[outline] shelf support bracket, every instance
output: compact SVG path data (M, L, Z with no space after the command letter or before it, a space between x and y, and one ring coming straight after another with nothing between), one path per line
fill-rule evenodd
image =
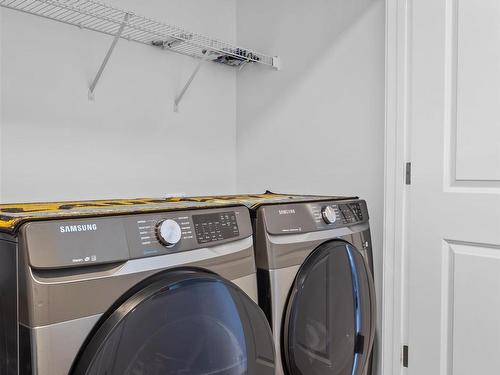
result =
M131 16L131 13L126 13L124 17L123 21L120 26L104 59L96 75L89 88L89 100L94 100L94 92L97 85L102 75L117 44Z
M179 108L179 104L182 100L185 94L189 88L204 62L207 60L209 53L208 51L203 51L204 55L199 62L185 85L178 96L175 98L174 105L174 112L178 112Z

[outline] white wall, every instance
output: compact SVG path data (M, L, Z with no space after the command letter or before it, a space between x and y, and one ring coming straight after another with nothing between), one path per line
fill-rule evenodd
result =
M378 296L381 296L383 182L384 116L384 49L385 8L383 0L276 0L270 1L262 0L238 1L238 42L242 45L277 54L282 58L282 71L256 71L258 67L249 67L237 77L237 150L238 160L237 187L239 192L259 192L268 189L279 192L292 192L347 195L356 194L367 200L371 217Z
M2 51L0 87L4 94L1 101L1 202L148 196L158 196L168 193L202 194L234 192L236 177L235 146L236 70L214 64L204 66L182 102L179 115L173 112L173 97L179 92L196 64L193 59L134 43L120 41L96 90L96 102L88 102L87 89L112 41L111 37L9 10L3 10L0 28ZM236 39L236 3L232 0L150 0L146 1L116 0L112 4L232 42Z

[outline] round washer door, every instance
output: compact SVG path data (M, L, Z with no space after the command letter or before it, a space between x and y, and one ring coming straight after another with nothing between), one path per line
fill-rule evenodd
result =
M300 269L293 285L283 323L282 352L287 373L291 375L365 375L373 345L375 310L373 279L367 263L361 253L347 242L336 240L321 245L308 257Z
M73 368L73 374L78 375L203 375L209 374L232 375L274 375L274 350L271 332L264 314L246 294L235 285L216 275L195 270L169 271L153 280L129 298L103 320L83 349Z

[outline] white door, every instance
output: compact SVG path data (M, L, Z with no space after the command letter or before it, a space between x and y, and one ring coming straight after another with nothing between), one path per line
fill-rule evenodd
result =
M408 2L408 123L412 169L412 183L408 190L408 334L409 356L408 373L412 375L479 375L500 374L500 0L414 0Z

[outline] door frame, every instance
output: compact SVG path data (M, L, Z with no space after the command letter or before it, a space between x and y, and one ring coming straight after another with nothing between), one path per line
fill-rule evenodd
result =
M406 163L410 162L408 113L409 101L409 67L408 60L410 40L410 2L406 0L386 0L386 50L385 79L386 90L385 97L385 134L384 179L383 282L382 309L382 346L380 352L380 374L389 375L401 375L407 372L402 363L403 345L407 345L407 307L408 303L407 282L407 221L408 214L407 205L409 190L406 180Z

